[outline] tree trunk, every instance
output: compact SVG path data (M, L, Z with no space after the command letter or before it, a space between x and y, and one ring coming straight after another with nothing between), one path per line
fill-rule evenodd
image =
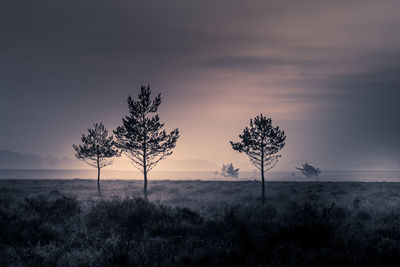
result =
M262 185L262 203L265 203L265 182L264 173L264 169L262 165L261 171Z
M143 189L144 197L147 201L148 197L147 199L147 171L145 168L144 173L144 187Z
M143 165L144 183L143 192L145 200L148 200L147 195L147 168L146 155L147 157L146 150L146 142L144 142L143 145ZM145 137L144 135L144 139L145 141ZM144 121L144 118L143 119Z
M262 147L261 154L261 170L262 186L262 203L265 203L265 186L264 169L264 150Z
M98 171L97 184L98 192L100 192L101 191L100 186L100 167L98 167Z
M148 197L147 199L147 169L146 158L146 154L144 153L143 160L143 168L144 180L144 184L143 191L144 197L147 201ZM144 151L145 151L146 148L144 144Z
M97 184L98 191L100 194L101 189L100 188L100 159L98 154L97 156L97 167L98 171Z

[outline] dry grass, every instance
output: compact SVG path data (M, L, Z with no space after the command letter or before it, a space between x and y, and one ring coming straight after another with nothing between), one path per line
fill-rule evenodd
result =
M312 182L267 182L266 189L267 203L278 209L292 202L301 203L308 200L318 201L324 203L335 203L341 206L351 208L355 205L360 209L372 209L378 212L398 208L400 201L400 183L371 182L367 183L359 182L326 182L316 184ZM158 180L149 182L148 193L151 202L175 206L186 207L206 215L211 206L215 207L256 202L260 200L261 186L259 181L239 181L235 182L225 181L180 181ZM141 197L143 182L139 180L107 180L101 181L102 191L101 197L98 193L95 180L84 180L77 179L73 180L0 180L0 197L10 199L21 198L43 194L60 193L73 196L83 203L88 203L100 200L109 200L116 196L121 197Z
M260 183L255 181L226 182L206 181L151 181L149 185L149 202L141 200L142 181L103 181L101 197L97 192L95 180L1 180L0 186L0 266L227 266L359 266L400 266L400 183L335 183L267 182L267 200L264 206L260 200Z

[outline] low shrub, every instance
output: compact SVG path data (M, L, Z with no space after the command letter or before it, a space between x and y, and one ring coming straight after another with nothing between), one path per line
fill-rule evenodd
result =
M24 199L23 201L0 200L0 266L7 266L169 266L257 266L261 265L284 266L316 266L351 265L380 266L400 264L400 219L396 210L386 213L367 213L363 210L340 207L333 203L328 205L317 201L309 200L303 203L292 203L278 210L273 206L252 201L247 203L231 205L219 210L219 216L205 217L187 208L173 207L152 203L140 198L117 198L95 202L83 211L80 207L80 203L73 197L53 193Z

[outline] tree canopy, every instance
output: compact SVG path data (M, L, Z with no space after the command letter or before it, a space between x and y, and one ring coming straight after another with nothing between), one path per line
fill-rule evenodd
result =
M132 162L134 166L144 174L144 193L147 198L147 173L155 167L159 161L164 159L172 154L179 136L179 129L174 129L168 134L164 128L164 124L160 122L159 116L157 112L161 102L161 94L157 95L153 101L150 97L151 93L150 86L142 86L137 100L132 99L130 95L127 100L129 109L129 114L122 119L122 125L118 127L114 132L116 136L118 146Z

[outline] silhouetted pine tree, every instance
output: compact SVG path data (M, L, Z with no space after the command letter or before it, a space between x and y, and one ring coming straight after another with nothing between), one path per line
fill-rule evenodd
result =
M120 156L120 153L116 147L116 144L114 140L112 135L108 136L108 132L104 125L100 122L93 125L95 129L88 129L88 134L87 136L83 134L81 140L82 144L77 145L73 144L73 147L76 153L75 156L79 159L85 161L89 165L94 167L98 169L98 177L97 179L98 191L100 191L100 169L107 166L112 164L111 158L115 156Z
M262 201L265 202L265 184L264 173L274 167L278 161L278 158L282 155L276 155L285 145L286 136L284 131L279 129L279 127L273 127L271 118L267 118L261 114L253 119L250 119L250 125L243 130L243 134L239 135L240 142L235 143L230 141L233 149L245 153L249 156L251 163L261 172L262 184Z
M144 196L147 200L147 175L149 171L155 167L158 162L172 154L174 148L179 135L179 130L175 129L168 134L163 130L164 124L160 123L158 114L152 115L157 112L158 108L161 103L161 93L151 102L150 95L151 93L150 86L141 86L141 91L136 101L129 96L128 99L129 115L122 119L122 126L119 126L114 132L116 135L118 146L129 158L133 162L134 166L142 172L144 176L144 186L143 190Z

